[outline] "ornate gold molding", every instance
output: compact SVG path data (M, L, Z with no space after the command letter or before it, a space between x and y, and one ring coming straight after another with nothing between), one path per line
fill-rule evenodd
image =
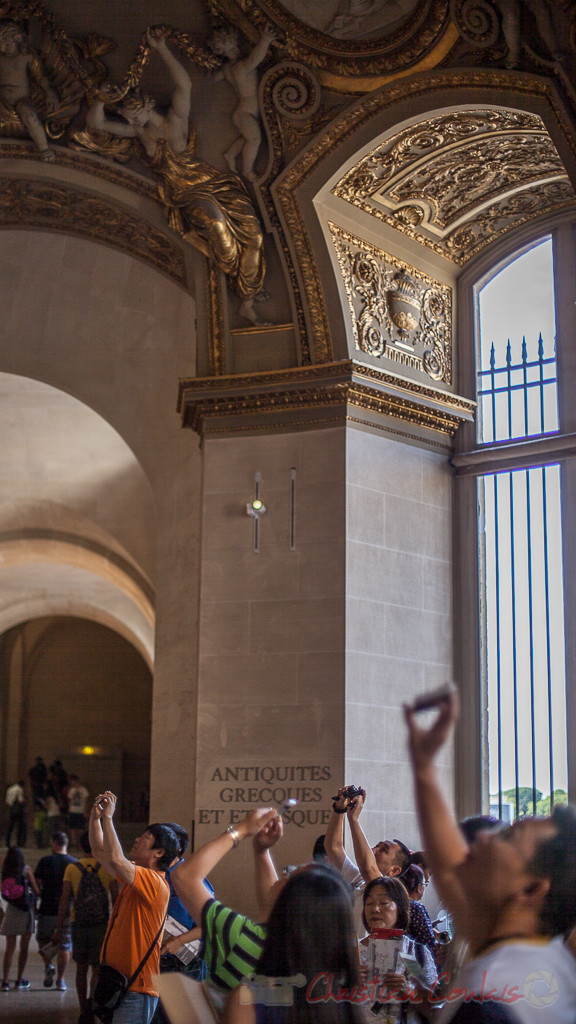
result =
M448 385L452 383L452 289L419 270L329 222L329 226L345 288L356 349L382 360L406 366L422 375Z
M335 195L459 265L463 265L488 244L532 218L553 213L575 203L576 198L561 160L541 119L535 115L513 111L465 109L421 121L391 136L365 156L332 188Z
M444 70L396 81L377 93L371 93L342 113L322 135L296 159L275 184L274 190L284 222L288 225L295 266L299 268L306 308L313 311L309 343L318 360L324 358L326 362L333 358L333 347L325 315L323 293L320 280L313 272L315 256L299 205L299 194L319 165L335 151L349 142L357 132L361 136L372 126L374 138L382 131L377 117L401 102L411 103L427 98L432 106L444 106L465 90L473 91L479 103L484 94L492 104L496 95L505 106L508 96L514 95L514 104L518 105L518 97L525 96L548 106L551 119L556 121L576 159L576 137L556 94L553 84L549 80L518 72L503 70L472 69Z
M269 432L317 428L344 424L347 418L360 421L356 410L364 411L363 421L376 428L399 433L398 420L406 425L399 432L423 443L433 442L447 448L451 448L451 439L461 423L473 419L475 403L464 398L349 361L272 372L211 378L196 378L180 380L178 407L184 425L203 437L241 432Z
M179 285L186 285L186 271L183 253L168 236L142 219L88 192L47 180L0 177L0 226L48 229L87 238L110 245L144 262L167 275Z
M213 375L220 376L225 372L226 362L226 334L224 316L224 307L221 278L221 270L211 261L206 259L208 299L207 305L208 323L208 338L210 369Z
M373 38L354 38L354 32L345 38L316 29L294 15L279 0L210 0L210 6L215 16L222 15L236 24L253 40L266 21L274 23L280 31L276 48L282 55L305 63L330 78L331 86L345 92L354 91L353 78L374 79L378 86L385 75L411 68L427 55L449 25L449 0L419 0L411 13L398 24L387 27L378 37L376 29Z
M262 78L261 87L263 118L269 142L270 160L266 176L260 184L262 200L270 226L275 230L281 249L290 283L300 350L300 359L303 366L313 362L301 280L296 268L292 251L287 243L286 230L278 215L277 205L271 191L286 159L287 125L290 130L297 126L305 126L309 117L314 118L321 104L321 90L316 77L308 68L294 62L284 62L268 70ZM315 329L320 337L323 333L324 308L317 309L316 304L311 311ZM319 294L320 282L312 255L307 259L307 271L316 277L316 293ZM332 353L330 342L324 345L323 351ZM296 224L292 221L292 230L298 230Z

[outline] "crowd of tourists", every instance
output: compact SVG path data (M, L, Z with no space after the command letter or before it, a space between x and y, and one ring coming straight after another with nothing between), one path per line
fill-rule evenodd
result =
M192 1008L201 989L204 1007L220 1024L401 1024L576 1024L576 811L570 806L556 807L550 817L519 819L510 826L485 816L457 822L447 799L436 762L457 718L457 696L448 692L437 700L433 723L424 725L417 710L406 708L405 716L423 850L413 853L401 839L384 839L371 847L360 824L367 794L362 787L344 786L335 794L326 833L314 847L313 860L278 872L284 823L276 807L256 808L187 857L188 835L176 822L150 823L125 855L115 828L116 797L109 790L94 796L86 832L79 837L83 855L76 859L67 854L68 834L58 829L52 838L52 851L31 871L19 847L10 847L2 865L2 895L6 909L0 930L5 937L2 992L30 987L23 974L34 925L44 968L44 986L65 990L64 974L71 954L75 963L80 1023L165 1024L170 1007L158 1001L158 975L177 972L187 976L191 1024L197 1019ZM254 920L219 901L209 880L217 864L250 838L253 853L255 894L260 908ZM432 920L424 901L430 879L444 910ZM344 849L344 821L348 822L354 858ZM16 956L16 979L9 977Z

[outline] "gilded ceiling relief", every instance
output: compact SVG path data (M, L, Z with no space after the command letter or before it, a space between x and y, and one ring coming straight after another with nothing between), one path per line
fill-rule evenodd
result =
M390 138L366 156L333 187L333 193L461 266L491 241L532 217L555 211L576 202L576 198L561 160L541 120L536 115L490 110L469 110L440 116L412 126Z
M450 288L402 261L331 223L330 229L347 296L356 349L374 357L408 367L435 381L448 385L452 383L451 362L452 338L452 294Z
M270 22L275 26L283 56L304 62L317 70L321 77L329 74L332 85L344 92L353 91L352 78L374 78L373 88L386 75L418 63L438 41L449 25L450 0L321 0L207 0L213 17L223 17L243 26L245 32Z

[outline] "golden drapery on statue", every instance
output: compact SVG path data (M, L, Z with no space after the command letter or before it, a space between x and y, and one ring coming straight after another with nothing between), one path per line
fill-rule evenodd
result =
M170 226L184 238L217 264L230 279L234 289L242 298L251 299L262 289L265 271L262 230L251 201L238 175L223 172L197 158L193 151L193 138L182 153L175 153L164 138L156 142L156 150L152 165L159 180L158 188Z
M190 130L191 81L188 71L166 44L173 31L165 25L146 29L145 45L160 56L169 72L174 88L170 104L165 112L156 111L154 99L137 89L107 85L92 95L86 119L87 132L75 133L75 144L124 160L134 155L151 167L159 181L158 189L170 226L211 260L224 272L241 300L239 315L253 323L259 322L254 307L255 297L262 288L265 270L262 229L251 200L239 176L230 172L222 172L194 155L194 133ZM106 113L105 106L112 106L121 119ZM122 141L122 154L117 153L118 139Z

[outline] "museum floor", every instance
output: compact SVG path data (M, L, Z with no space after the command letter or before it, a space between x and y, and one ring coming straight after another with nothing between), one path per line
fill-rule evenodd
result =
M8 1024L76 1024L79 1016L79 1009L74 985L75 965L70 961L66 974L68 989L65 993L43 987L43 965L37 950L36 941L34 937L30 943L28 960L25 970L25 977L31 982L31 989L24 991L16 991L12 988L9 993L0 993L0 1018ZM0 958L4 955L5 941L4 937L0 935ZM15 961L14 959L11 974L11 983L15 976Z

